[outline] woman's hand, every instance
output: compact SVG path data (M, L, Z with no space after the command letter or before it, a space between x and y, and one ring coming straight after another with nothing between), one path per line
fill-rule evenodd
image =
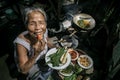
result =
M58 42L58 38L56 37L52 37L47 39L48 40L47 43L49 48L57 47Z
M30 41L31 45L34 49L35 55L37 54L37 55L42 51L44 50L46 42L44 41L46 40L41 39L40 41L35 35L31 34L27 34L29 35L26 35L26 39L27 37Z
M42 40L39 41L39 40L34 44L33 45L34 50L35 54L36 55L37 55L42 51L44 50L46 42L44 42L46 41L42 39Z

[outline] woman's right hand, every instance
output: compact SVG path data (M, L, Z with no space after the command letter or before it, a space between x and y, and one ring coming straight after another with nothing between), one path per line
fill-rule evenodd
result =
M36 55L40 53L40 52L44 50L46 42L42 39L42 40L39 41L39 40L34 44L33 45L34 50L35 54Z
M42 51L43 51L46 43L45 40L41 39L42 40L38 40L35 35L32 34L28 34L26 37L30 40L31 46L33 47L35 54L36 55L37 55Z

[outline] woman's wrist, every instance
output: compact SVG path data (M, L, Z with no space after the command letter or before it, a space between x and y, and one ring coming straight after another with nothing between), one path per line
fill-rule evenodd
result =
M35 54L33 56L34 59L36 59L38 55L38 52L35 52Z

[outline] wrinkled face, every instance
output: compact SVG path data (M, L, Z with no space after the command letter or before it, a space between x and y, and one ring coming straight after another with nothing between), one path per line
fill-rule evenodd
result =
M38 35L36 34L44 35L44 34L46 30L46 23L45 18L41 13L37 11L34 11L29 14L28 15L28 27L27 28L30 34L35 34Z

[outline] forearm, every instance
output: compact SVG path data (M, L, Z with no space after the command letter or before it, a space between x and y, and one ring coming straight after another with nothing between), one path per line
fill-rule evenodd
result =
M29 73L28 72L32 67L35 63L35 61L38 55L35 55L30 58L28 60L24 65L22 65L20 69L23 74Z

